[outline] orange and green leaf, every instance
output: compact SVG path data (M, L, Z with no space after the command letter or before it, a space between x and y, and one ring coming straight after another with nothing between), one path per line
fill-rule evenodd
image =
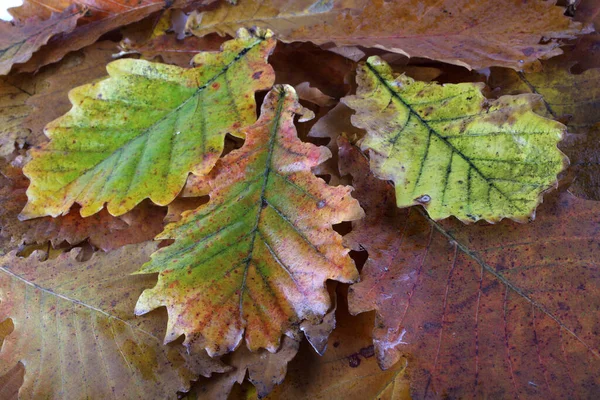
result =
M272 352L277 351L282 334L292 334L303 320L318 321L329 309L330 299L324 283L329 279L345 282L353 282L358 274L339 235L331 228L334 223L362 218L363 212L350 194L351 187L331 187L311 173L311 169L329 157L331 153L325 148L302 142L298 139L293 121L294 116L306 112L300 105L292 87L285 85L274 88L267 96L263 104L260 118L255 125L245 129L246 141L243 147L230 153L217 164L211 175L210 202L184 215L181 221L167 226L157 239L175 239L174 243L154 254L151 261L142 267L137 273L159 273L158 284L142 294L135 309L138 315L162 306L167 306L169 321L166 342L172 341L185 334L185 345L206 349L210 355L222 354L236 349L243 336L251 352L264 347Z

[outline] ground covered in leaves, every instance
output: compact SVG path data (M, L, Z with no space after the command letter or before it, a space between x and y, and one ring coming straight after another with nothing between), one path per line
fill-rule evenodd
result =
M595 398L600 392L600 52L600 3L596 0L542 1L184 0L167 1L28 0L10 11L14 21L0 23L0 399L340 399Z

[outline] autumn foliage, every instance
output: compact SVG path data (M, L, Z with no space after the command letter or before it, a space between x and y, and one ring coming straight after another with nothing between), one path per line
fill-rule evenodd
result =
M592 399L600 395L600 168L600 3L595 0L545 1L181 0L28 0L10 11L13 21L0 23L0 399L506 399Z

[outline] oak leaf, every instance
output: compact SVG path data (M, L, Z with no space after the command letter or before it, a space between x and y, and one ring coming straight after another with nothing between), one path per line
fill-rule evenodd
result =
M569 190L581 198L600 200L599 164L597 158L600 129L600 58L593 62L590 55L594 47L598 46L600 42L578 41L575 47L562 55L543 62L544 70L533 73L519 73L504 69L492 68L489 83L500 94L533 93L543 96L543 102L537 111L543 115L563 121L570 135L559 146L569 157L576 176ZM586 62L590 68L575 74L574 69Z
M383 371L378 366L373 347L371 333L374 315L365 313L357 316L350 316L344 299L336 313L336 328L329 338L328 351L321 356L312 351L306 343L302 343L298 354L288 365L288 378L265 398L271 400L303 399L332 400L344 399L349 400L409 400L409 378L406 373L407 360L403 359L391 368Z
M420 399L445 397L454 398L588 398L598 391L600 376L598 368L600 341L597 316L600 311L597 246L598 232L594 217L599 214L598 203L576 199L567 193L556 193L545 202L535 223L522 225L507 221L497 225L464 225L454 219L436 223L418 208L402 209L395 208L393 188L386 182L376 179L369 170L368 161L357 148L343 142L340 149L341 171L352 174L357 196L366 210L368 218L353 224L353 230L345 239L355 250L368 250L369 258L361 273L361 282L350 287L349 308L352 314L375 310L377 314L373 334L376 357L383 368L390 368L404 355L409 354L412 397Z
M226 370L222 364L204 355L190 359L183 346L163 346L161 338L164 315L155 313L142 319L132 317L133 302L139 293L152 282L152 277L128 276L155 251L157 244L149 242L139 245L126 246L110 253L95 253L90 261L77 262L78 251L74 250L39 264L28 258L19 258L13 253L0 257L0 323L10 317L15 329L5 338L0 351L0 376L20 362L25 365L25 378L19 393L21 398L85 398L136 397L135 393L141 398L174 398L177 390L187 391L190 380L200 373L206 376L213 372Z
M503 1L446 0L442 1L429 0L421 2L416 6L414 2L403 0L392 1L380 0L338 0L334 1L312 0L240 0L236 6L224 3L213 10L192 14L188 20L187 29L198 37L213 32L231 35L238 27L257 26L272 29L283 42L311 41L320 45L355 46L374 47L403 54L410 57L424 57L476 69L492 66L501 66L519 69L539 67L537 60L560 54L559 43L556 39L572 38L575 34L591 30L564 16L564 8L555 6L553 1L532 1L507 3Z
M215 34L200 38L195 36L181 37L175 30L174 20L181 14L181 10L168 9L159 15L152 15L134 24L124 27L121 31L123 37L118 46L120 50L118 56L133 54L140 54L142 58L149 60L160 58L164 63L186 67L190 66L192 58L198 53L204 51L217 51L226 39Z
M483 219L492 222L507 217L521 222L533 217L535 209L540 202L542 193L557 184L556 176L569 161L556 147L565 130L563 125L535 114L532 109L538 97L530 95L504 96L494 101L488 101L481 92L482 86L474 83L445 84L418 82L404 75L394 77L388 64L377 57L371 57L358 70L357 80L358 84L357 94L343 98L344 103L357 112L352 118L353 125L367 130L367 135L360 146L371 155L371 168L380 179L393 180L396 186L396 200L399 208L422 204L433 219L439 220L453 215L465 222Z
M14 64L21 64L27 61L31 58L33 53L46 44L50 38L58 34L72 31L75 27L78 19L84 15L88 8L73 5L66 8L60 13L52 13L47 20L42 20L38 17L33 17L26 20L19 24L12 22L0 21L0 75L6 75L11 69Z
M27 147L40 145L48 140L43 133L44 126L69 110L71 106L67 96L68 91L74 87L97 79L106 75L106 63L112 60L112 55L116 48L113 42L105 41L94 44L79 52L74 52L57 63L46 67L34 74L12 74L0 78L0 156L10 160L15 149L19 150Z
M22 23L29 17L44 18L49 14L49 10L58 10L62 11L72 4L88 10L86 16L72 32L55 37L44 47L44 51L36 53L26 64L18 66L18 72L33 72L45 65L59 61L69 52L79 50L94 43L104 34L128 24L138 21L151 14L166 8L175 8L184 7L191 4L202 5L208 5L216 0L175 0L166 2L162 0L141 0L133 2L128 0L114 0L108 1L86 0L25 0L22 6L8 10L15 19Z
M26 105L33 108L22 122L23 126L31 131L25 141L30 145L39 145L48 141L43 132L45 125L69 111L72 105L68 97L68 92L75 87L98 80L106 76L106 64L113 60L112 56L116 51L116 43L109 41L101 41L93 44L80 51L71 53L59 62L43 69L34 75L33 79L41 81L45 85L37 85L36 90L25 102ZM21 74L31 79L30 74Z
M310 173L311 167L319 164L330 156L328 149L299 141L293 122L294 115L305 113L292 87L285 85L272 89L263 103L260 120L245 130L247 140L241 149L235 150L219 161L210 176L210 202L183 216L181 221L168 225L158 239L175 239L174 243L154 254L151 262L144 265L137 273L159 273L158 284L142 294L135 309L138 315L166 305L169 315L169 325L165 341L169 343L185 333L184 345L205 348L210 355L222 354L236 349L243 336L251 352L263 347L272 352L277 351L282 334L293 334L295 327L304 320L318 321L328 311L330 299L324 284L327 279L351 283L357 276L356 267L341 244L341 237L331 228L333 224L359 218L364 214L350 194L351 187L331 187Z
M74 106L67 114L47 125L46 132L51 141L40 148L31 150L32 160L24 167L24 173L31 181L27 194L29 201L21 213L23 219L47 215L55 216L66 213L75 202L81 205L81 215L85 217L98 212L106 202L108 211L115 216L125 213L146 197L160 205L166 205L174 199L184 185L189 172L199 175L209 172L222 152L224 135L256 120L254 92L272 86L273 71L266 61L275 44L269 32L252 33L241 29L239 38L226 42L221 53L200 53L194 59L199 67L191 69L130 59L118 60L107 65L110 78L74 89L68 95Z
M89 238L89 242L96 247L106 252L130 244L139 243L153 239L163 228L163 219L165 215L165 210L144 202L127 213L119 217L111 216L105 209L88 218L82 218L76 208L68 214L54 218L46 217L23 221L18 220L18 215L27 201L26 192L28 181L17 166L0 164L0 253L6 253L14 249L20 248L24 245L50 243L56 248L64 242L75 245ZM18 160L12 163L17 164Z

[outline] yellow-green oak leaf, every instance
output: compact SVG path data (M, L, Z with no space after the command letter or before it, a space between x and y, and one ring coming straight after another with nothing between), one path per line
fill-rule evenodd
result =
M278 349L282 335L294 335L302 321L319 321L330 308L330 298L324 283L329 279L345 282L356 281L358 273L339 234L332 229L333 224L361 218L364 212L350 193L352 188L348 186L330 186L311 172L312 168L331 156L329 149L300 141L293 120L295 115L306 115L292 86L276 86L269 92L263 104L259 121L245 130L246 141L243 147L230 153L218 162L210 176L210 201L193 211L184 213L181 221L168 225L156 239L174 239L174 243L157 251L137 273L159 273L157 286L143 292L136 306L136 314L140 315L166 305L169 319L165 342L171 342L182 334L186 336L184 344L195 348L205 348L212 357L236 349L243 336L251 352L263 347L272 352Z
M532 109L539 96L533 95L503 96L494 101L484 98L481 84L473 83L448 84L444 85L416 81L404 75L395 77L389 65L377 57L371 57L357 69L357 95L346 97L343 101L357 112L352 117L352 124L369 132L360 145L363 150L369 150L371 168L378 178L394 181L398 208L421 204L435 221L453 215L464 222L483 220L494 222L507 218L523 222L534 218L535 209L542 199L542 194L557 183L557 175L569 161L557 147L566 129L561 123L536 115Z
M239 30L238 38L224 43L222 51L198 53L193 60L197 67L189 69L142 60L124 59L115 61L107 65L109 78L73 89L68 95L73 106L68 113L47 125L45 132L51 142L31 151L32 161L25 166L24 173L31 181L27 193L29 201L20 216L25 219L46 215L66 214L74 203L81 204L81 216L88 216L101 210L105 204L112 215L122 215L147 197L160 206L170 203L181 190L189 173L203 175L210 171L223 150L224 135L256 122L255 91L269 89L274 81L274 71L266 61L276 44L271 32Z

